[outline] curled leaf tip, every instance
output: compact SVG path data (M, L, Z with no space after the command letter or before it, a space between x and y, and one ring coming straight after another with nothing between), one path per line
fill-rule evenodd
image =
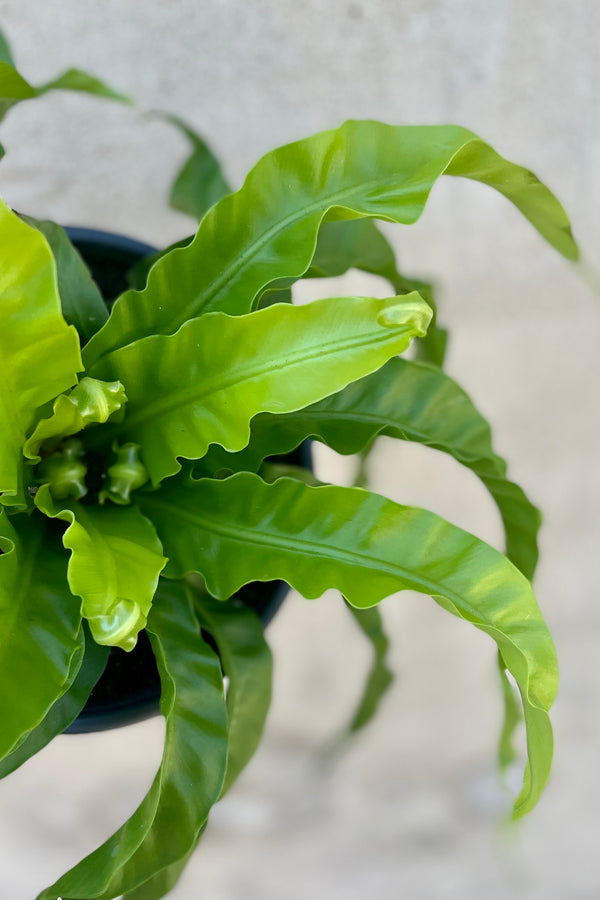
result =
M99 499L102 504L108 499L119 505L125 505L130 503L131 492L143 486L149 479L148 471L139 458L141 448L139 444L133 442L129 442L120 447L116 444L113 448L117 457L115 463L107 470L108 486L100 492Z
M410 327L417 336L424 336L431 321L433 313L430 307L420 296L417 292L413 292L396 304L388 307L379 314L377 318L378 324L384 327L396 327L404 325Z
M87 467L82 460L84 455L82 444L78 439L72 439L64 443L61 451L52 454L41 462L38 468L38 478L41 483L47 483L54 499L63 500L67 498L80 499L88 493L85 481L87 473Z
M107 382L85 376L71 393L71 398L77 405L83 421L84 426L91 423L105 423L112 414L120 409L125 404L127 399L123 385L119 381Z
M59 444L61 439L78 433L91 424L105 423L112 415L123 407L127 400L123 385L119 382L106 382L85 376L72 390L65 394L59 395L54 402L52 415L38 422L33 433L24 444L23 453L25 457L35 462L40 461L40 450L49 451L54 450Z
M88 621L94 638L99 645L116 646L128 652L135 648L137 641L137 634L145 624L146 618L142 613L139 604L130 599L119 597L106 614L90 617Z

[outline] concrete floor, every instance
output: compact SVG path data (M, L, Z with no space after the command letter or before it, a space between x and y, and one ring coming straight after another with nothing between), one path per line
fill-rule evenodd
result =
M449 180L436 186L427 211L416 227L392 229L405 270L437 281L444 323L452 328L449 368L493 423L497 450L509 459L511 473L545 512L537 595L556 640L563 682L555 710L556 758L552 779L538 809L509 831L500 826L511 799L495 778L495 745L501 712L491 643L420 596L391 597L382 607L394 645L392 660L398 678L376 722L334 765L322 750L350 715L369 657L338 597L308 602L292 596L268 631L276 659L274 703L263 747L231 795L216 809L208 834L172 900L302 900L306 898L406 900L596 900L600 893L598 754L600 750L600 606L597 602L600 488L598 407L600 376L598 300L578 270L558 258L503 199L475 184ZM167 108L185 115L212 140L235 184L262 152L282 142L334 125L350 115L394 122L458 122L478 132L509 157L532 167L562 197L588 259L598 266L600 187L600 5L593 0L523 4L515 0L487 4L428 0L352 2L162 2L51 0L43 3L0 0L0 18L24 75L39 82L74 64L87 68L138 97L144 108ZM190 231L188 219L162 210L169 179L186 150L180 138L158 122L140 123L128 110L64 94L16 109L0 130L8 154L0 167L0 194L17 209L68 223L102 227L163 244ZM0 897L27 900L115 829L141 799L160 759L162 723L156 720L99 736L63 737L0 786ZM494 543L501 539L495 509L477 480L434 452L381 440L372 459L372 487L400 501L427 506ZM322 453L319 471L340 483L351 478L351 463Z

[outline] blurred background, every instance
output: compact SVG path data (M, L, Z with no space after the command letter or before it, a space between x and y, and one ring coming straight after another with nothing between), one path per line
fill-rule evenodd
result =
M501 826L521 776L516 771L506 791L497 778L495 749L502 717L493 646L485 636L444 613L428 598L407 593L390 598L381 606L393 645L391 660L397 679L374 724L335 760L324 751L352 715L369 663L369 652L338 595L307 602L292 594L267 632L275 657L274 702L262 748L234 790L216 809L204 841L172 900L304 900L309 897L349 900L375 894L382 900L501 900L596 900L600 892L598 755L600 750L600 606L598 602L600 306L580 268L562 260L500 195L476 183L447 178L435 186L424 215L415 226L386 229L397 247L402 272L436 283L442 323L452 330L447 367L493 424L496 450L509 460L509 473L545 512L536 593L557 645L562 681L555 712L556 752L552 778L538 808L516 827ZM357 116L399 123L457 123L474 130L509 158L533 169L562 199L588 262L596 266L600 232L600 5L596 1L444 0L253 0L102 0L0 0L0 18L23 76L37 84L72 66L85 68L136 98L142 109L165 109L183 116L210 141L234 186L265 150ZM165 208L169 185L189 149L177 131L116 104L58 92L11 111L0 133L8 154L0 167L0 194L16 209L40 217L119 232L162 246L191 232L193 220ZM3 897L29 899L110 834L141 801L161 757L162 719L99 735L63 737L0 785L0 865ZM492 502L476 478L439 453L382 439L371 458L371 486L398 501L426 506L500 547L500 526ZM318 474L340 484L352 481L355 461L318 453ZM384 284L349 275L352 292L386 295ZM311 296L337 294L337 286L313 283Z

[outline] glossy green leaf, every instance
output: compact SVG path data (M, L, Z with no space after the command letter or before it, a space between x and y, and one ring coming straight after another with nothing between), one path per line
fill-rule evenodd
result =
M227 723L222 674L217 654L201 639L199 627L182 583L162 581L148 623L162 683L161 710L166 719L166 737L161 765L148 794L128 821L101 846L40 895L38 900L55 900L59 896L88 900L92 898L113 898L138 887L166 867L182 859L195 844L199 833L221 791L227 759Z
M74 658L82 652L80 604L69 592L66 579L67 557L57 538L51 534L43 517L34 512L31 517L19 515L8 518L6 511L0 508L0 667L2 687L0 691L0 759L13 750L21 740L41 723L51 707L63 694L69 685L69 675L74 665Z
M64 546L71 551L68 569L68 580L72 593L80 597L82 615L87 619L94 638L99 644L119 647L130 651L136 644L138 632L145 627L148 614L157 587L159 575L166 563L160 542L152 525L135 506L118 508L94 506L66 500L54 501L47 485L42 485L35 497L36 505L47 515L70 523L63 536Z
M209 633L217 647L223 672L229 682L227 692L228 748L227 771L221 794L226 792L252 757L260 741L271 699L272 656L264 639L263 625L254 611L244 606L234 606L232 600L225 604L214 601L209 595L193 593L196 609L202 629ZM195 843L182 859L163 869L147 882L125 895L125 900L159 900L176 884L196 847ZM204 827L198 837L196 843L201 839Z
M62 702L64 696L71 688L81 668L85 649L83 626L78 636L78 646L70 661L68 676L65 681L64 693L52 706L40 724L30 732L23 734L12 750L0 763L0 772L4 773L1 777L11 772L30 757L32 752L23 757L20 752L23 745L29 746L31 740L38 732L42 730L47 719L52 717L52 710ZM22 758L15 766L11 764L13 759L17 759Z
M194 593L197 614L202 628L210 634L216 644L224 674L229 680L227 696L228 730L228 762L223 794L229 789L255 753L262 735L271 700L272 656L264 637L264 626L255 611L233 599L224 604L205 594Z
M21 216L21 218L44 235L52 251L56 263L60 298L63 315L68 324L73 324L78 331L82 347L108 318L108 311L100 292L80 254L71 242L63 228L52 222L44 220L38 220L28 216Z
M269 708L271 695L272 657L264 638L263 625L254 611L231 600L226 604L217 602L203 591L194 590L192 594L200 623L204 631L210 634L218 650L223 672L229 682L227 692L228 742L227 771L221 794L226 792L253 756L261 737ZM157 873L152 879L125 895L125 900L158 900L174 887L195 849L195 844L183 858ZM198 843L202 835L204 827L197 838Z
M34 425L38 408L75 384L82 366L76 329L66 324L62 317L53 256L43 236L21 220L0 200L0 242L3 252L3 264L0 276L0 357L2 361L2 389L0 393L0 491L4 504L25 506L25 475L22 448L27 432Z
M258 309L273 305L277 303L293 303L292 291L290 287L284 287L280 286L280 282L276 282L273 286L266 288L260 295L257 301L256 306Z
M416 347L418 356L435 365L442 366L444 359L447 340L447 331L437 325L437 305L435 301L432 286L426 282L402 276L398 270L394 252L390 244L372 219L355 219L345 221L324 223L320 230L316 248L310 267L305 276L310 278L337 277L352 268L387 279L396 294L417 291L430 305L434 314L426 335L417 342Z
M369 458L378 437L374 437L357 453L357 466L352 486L356 487L369 488Z
M194 570L201 573L211 594L220 599L232 596L245 582L283 579L307 598L316 598L329 588L337 588L354 607L370 607L396 591L409 589L428 594L447 611L471 623L495 639L507 667L520 688L527 731L528 760L522 791L516 801L514 815L521 815L534 806L548 777L552 754L552 732L548 712L556 694L557 672L553 643L539 611L529 581L498 551L426 510L401 505L361 489L333 486L311 487L292 479L280 479L268 486L257 475L241 473L224 480L175 478L142 499L142 509L152 517L169 558L168 573L175 578Z
M10 108L23 100L29 99L36 96L36 91L15 69L12 63L4 59L0 59L0 121L2 120Z
M138 260L127 272L127 282L130 287L136 290L141 290L145 288L150 270L155 263L165 255L177 249L188 246L193 239L193 236L189 236L173 243L166 248L154 252Z
M403 280L398 272L393 249L373 219L364 218L330 222L325 222L320 229L314 255L305 276L310 278L337 277L353 268L382 277L391 282L397 282L401 293L403 289Z
M195 843L189 851L179 860L162 869L138 887L126 892L123 896L123 900L160 900L170 891L174 888L186 867L197 846L206 828L206 823L200 831Z
M6 63L14 68L15 66L11 51L10 46L5 34L0 30L0 61Z
M192 147L192 152L177 175L170 192L170 203L171 207L187 214L200 221L208 210L225 195L229 194L231 190L223 174L219 162L204 139L177 116L165 113L153 113L152 117L157 117L176 127L188 140Z
M260 468L260 477L269 484L281 477L291 477L310 485L316 486L324 483L314 475L311 470L300 465L296 465L279 461L266 461ZM233 474L233 470L227 471L223 470L217 477L222 477Z
M350 219L342 222L326 222L321 226L314 255L309 268L302 278L333 278L346 272L350 269L357 269L386 279L392 286L395 294L402 294L417 290L433 309L433 317L425 335L416 342L417 357L438 366L443 366L448 338L448 330L437 325L437 306L429 282L406 278L398 272L392 247L371 219ZM280 279L263 291L256 304L260 308L276 303L292 303L292 290L287 285L297 279Z
M114 412L122 408L127 399L122 385L118 382L105 382L85 376L69 393L60 395L54 402L52 415L39 421L33 433L24 445L23 454L34 462L40 461L39 451L42 445L52 448L64 437L76 434L91 424L105 423Z
M0 763L0 779L14 771L41 750L56 736L62 733L79 715L103 672L108 658L108 648L98 645L88 633L85 642L85 651L80 660L77 656L77 665L72 665L68 675L69 686L65 693L53 704L40 724L29 733L23 743Z
M436 325L437 309L432 287L429 283L404 277L398 271L393 248L371 219L354 219L335 222L326 222L321 226L314 255L309 268L302 278L326 278L339 276L354 268L388 280L395 293L400 294L416 291L426 300L433 310L433 318L426 335L416 343L417 356L437 366L443 366L448 334L446 330ZM261 294L257 304L261 308L276 302L293 302L290 286L295 279L282 279L269 287Z
M394 676L387 664L387 653L389 646L389 641L385 632L380 612L376 607L366 608L357 608L347 604L350 611L357 624L371 645L373 653L373 659L370 671L362 695L348 727L349 733L356 733L372 721L385 694L393 682Z
M505 770L517 759L517 752L513 742L516 729L523 719L522 711L518 696L507 674L506 668L500 651L498 657L498 664L504 709L504 717L498 747L498 759L501 772Z
M121 380L129 398L123 423L90 434L89 441L109 441L113 436L140 444L144 463L154 484L181 469L176 457L201 458L212 442L237 451L248 443L251 418L261 411L282 413L306 405L365 375L408 347L413 336L425 333L431 314L429 306L415 293L404 297L381 300L366 298L331 298L300 307L279 304L238 318L216 313L189 322L174 335L148 337L115 352L99 370Z
M517 485L506 479L506 463L493 452L489 425L476 409L467 395L451 378L436 368L412 361L392 359L380 370L349 386L342 391L305 409L279 416L260 415L253 421L249 446L235 456L213 448L201 465L205 472L219 468L256 471L266 456L288 453L306 438L314 437L341 454L359 453L378 435L386 435L423 444L449 454L479 477L497 504L505 528L507 555L529 578L533 577L538 556L537 535L540 523L540 514Z
M206 145L199 143L180 171L172 187L169 201L171 207L192 216L200 221L204 215L215 203L229 192L228 186L223 178L217 161Z
M17 72L10 57L6 52L8 48L5 41L0 41L0 121L11 107L24 100L31 99L53 90L64 90L82 92L129 104L133 102L130 98L116 91L105 83L91 75L79 69L70 69L55 79L36 87L32 85Z
M86 347L86 367L90 368L101 356L151 333L173 333L188 320L208 311L221 311L236 315L247 313L262 290L277 279L300 277L310 266L319 229L325 217L329 220L368 216L410 225L420 217L434 182L443 174L466 176L492 186L509 198L557 250L572 260L578 255L566 214L552 193L530 172L505 160L470 131L454 126L389 126L374 122L348 122L336 129L280 148L263 157L249 175L241 190L222 199L204 218L191 245L164 256L152 269L146 288L138 293L129 291L116 302L108 322Z
M86 72L76 68L71 68L52 80L37 87L35 92L40 95L53 90L63 90L86 93L127 104L134 104L132 98L116 90L106 83Z

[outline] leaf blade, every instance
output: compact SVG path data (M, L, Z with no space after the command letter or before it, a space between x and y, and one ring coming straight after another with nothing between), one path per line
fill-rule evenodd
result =
M564 210L548 189L527 171L501 158L472 132L453 126L387 126L380 123L350 121L333 131L325 132L273 151L261 159L238 192L223 198L204 218L191 245L164 256L156 263L142 292L127 292L116 302L108 322L86 347L86 367L92 367L101 357L150 333L172 333L189 319L214 310L237 315L247 313L261 291L276 279L300 277L309 267L322 219L368 216L410 225L420 217L434 182L443 174L464 176L490 184L510 199L558 251L572 260L579 254Z
M418 294L381 301L368 298L331 298L301 307L280 304L240 317L230 317L218 312L187 323L176 335L145 338L116 352L100 371L110 372L124 385L128 399L124 422L88 438L108 441L115 435L141 445L143 461L155 485L181 468L176 458L202 458L211 442L235 450L247 445L250 433L250 420L262 409L280 413L303 406L382 365L389 357L406 350L413 336L424 333L432 312Z
M179 860L163 868L144 883L123 894L123 900L160 900L176 885L204 832L206 826L203 826L197 838L196 844Z
M0 278L0 352L2 359L3 389L0 393L0 491L2 502L22 507L26 505L24 463L21 450L28 430L34 424L38 408L75 384L82 365L77 334L73 327L67 325L62 316L53 256L43 236L21 220L0 200L0 235L5 261ZM40 379L37 372L44 370L44 378Z
M215 640L224 672L229 680L227 696L228 724L228 755L227 770L222 795L228 790L249 762L257 748L264 728L271 701L271 682L273 663L269 648L264 638L264 629L259 617L251 608L241 605L234 607L232 600L225 604L215 601L210 595L194 593L196 611L201 624Z
M0 581L0 652L3 689L0 693L0 759L12 751L23 738L39 725L53 705L69 687L69 675L75 657L81 650L79 603L69 592L66 580L67 559L62 548L47 531L44 520L36 515L8 517L6 511L0 507Z
M78 716L103 672L108 659L108 648L98 645L89 635L85 642L83 658L73 674L69 672L69 687L61 697L53 704L40 724L28 734L24 742L14 751L0 762L0 779L14 771L48 744L53 738L62 733Z
M539 512L520 488L506 478L506 464L493 450L489 425L460 386L445 373L424 364L403 359L392 359L380 370L305 409L277 416L259 415L253 421L249 446L236 455L211 448L205 465L214 470L220 467L257 471L265 456L287 454L307 438L317 439L342 455L362 452L379 434L416 442L450 455L458 462L473 471L486 487L498 507L505 528L507 556L531 580L533 576L538 558L537 535L541 520Z
M61 307L66 322L76 328L83 346L108 319L108 311L99 290L81 256L69 239L63 228L51 221L35 219L29 216L20 216L24 221L41 232L46 239L55 258Z
M81 93L85 93L119 102L128 105L134 105L132 98L116 90L100 79L78 68L71 68L55 78L37 87L36 94L41 95L53 90L64 90Z
M172 208L187 214L200 221L208 210L224 196L231 192L218 160L204 139L177 115L160 112L152 112L152 118L158 118L172 125L184 135L192 146L192 152L179 171L171 187L169 203Z
M0 30L0 61L1 61L15 68L14 60L11 52L10 45L6 36L2 30Z
M94 638L98 643L130 650L135 646L137 634L145 625L162 569L166 563L161 544L151 523L135 506L114 508L84 505L74 501L55 501L52 497L48 485L43 485L35 496L36 505L48 516L66 521L69 525L63 536L63 544L71 553L68 569L68 581L72 592L81 598L82 615L87 619Z
M0 122L10 108L22 101L35 98L53 90L64 90L88 93L127 104L133 104L132 99L121 93L116 91L108 85L95 77L79 69L70 69L54 79L37 87L32 86L16 69L6 40L2 34L0 38Z
M398 270L394 250L389 242L377 227L373 219L353 219L336 222L326 222L321 226L314 255L309 268L304 277L309 278L335 277L344 274L350 269L356 269L387 279L396 294L418 291L433 309L433 318L426 335L417 341L417 356L439 367L443 365L447 340L447 331L437 325L437 307L432 286L426 282L402 276Z
M225 605L214 601L211 596L191 585L190 596L194 598L196 614L202 627L210 634L217 647L224 675L229 679L226 702L227 707L228 753L226 774L221 793L221 797L229 789L254 754L261 737L270 705L271 693L272 657L263 635L263 626L255 611L245 606L233 607L234 599ZM166 894L176 884L203 834L204 826L191 849L179 860L161 870L147 882L125 895L125 900L157 900Z
M150 790L138 808L126 823L100 847L39 895L38 900L56 900L57 896L109 899L135 889L159 872L182 858L195 844L197 836L221 790L226 764L226 716L222 677L218 657L202 640L197 622L180 583L162 582L148 624L162 682L161 710L167 721L164 753L160 768ZM195 789L190 791L190 779Z
M397 590L410 589L429 594L440 606L489 635L499 645L505 664L520 687L528 737L528 757L522 790L515 803L514 816L520 816L534 806L549 775L552 753L552 731L548 714L557 688L556 658L552 641L537 606L529 581L499 552L426 510L403 506L360 489L333 486L311 487L288 478L268 485L251 473L240 473L222 481L171 479L159 493L145 495L142 502L163 538L170 558L169 574L176 578L192 570L201 572L212 595L221 598L232 596L246 581L282 578L310 600L333 586L355 607L370 607ZM172 530L166 529L167 516Z
M512 685L508 677L501 653L498 652L498 667L503 701L504 715L502 727L498 744L498 763L502 774L517 758L517 752L513 743L514 734L523 717L521 709Z
M389 641L385 632L380 612L376 607L358 609L347 603L348 609L362 632L371 644L373 655L371 666L362 694L347 728L349 734L356 733L366 727L372 720L376 714L380 704L394 680L394 676L387 664L387 653L389 646Z
M8 53L8 58L4 58L0 59L0 121L4 118L9 109L23 100L29 99L36 96L35 90L15 69L10 56L10 51L4 41L1 48L3 57Z

